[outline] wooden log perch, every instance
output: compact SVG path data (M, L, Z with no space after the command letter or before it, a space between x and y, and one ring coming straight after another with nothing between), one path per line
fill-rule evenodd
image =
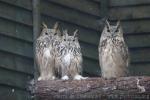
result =
M143 76L141 77L123 77L115 79L106 80L102 78L91 78L84 80L79 81L75 80L71 80L67 81L59 80L49 81L51 80L45 81L36 81L32 89L33 94L37 97L39 97L39 100L57 100L62 99L66 100L71 99L82 99L80 100L87 99L115 99L113 100L119 99L123 99L130 100L135 99L142 100L140 99L149 100L150 98L150 77Z

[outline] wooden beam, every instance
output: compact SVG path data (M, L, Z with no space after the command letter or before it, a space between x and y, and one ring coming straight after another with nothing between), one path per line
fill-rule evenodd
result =
M150 7L150 6L133 6L129 7L117 7L111 8L109 14L109 18L112 20L119 20L117 19L124 20L139 19L145 19L143 18L147 19L150 18L150 9L149 11Z
M18 56L18 55L6 52L0 51L0 67L15 71L26 73L32 75L33 75L34 70L33 69L33 59L25 58L27 57Z
M14 21L28 26L32 26L32 12L22 8L15 6L5 3L1 2L3 3L0 2L0 17Z
M150 4L150 0L110 0L110 4L111 8L113 6L132 6L145 5Z
M0 50L6 51L11 53L23 56L29 58L33 58L33 53L32 50L33 52L32 43L24 42L26 41L21 41L21 40L10 37L4 35L0 35Z
M0 2L8 3L9 4L19 7L29 10L32 10L32 0L0 0Z
M1 25L0 30L0 34L3 34L8 36L13 37L27 41L32 42L33 40L32 27L29 27L20 23L19 23L9 20L1 18L0 19L0 27Z
M84 80L79 81L75 80L64 81L60 80L50 81L40 81L36 82L33 88L34 92L35 95L41 99L38 100L52 100L59 99L64 100L77 99L95 99L93 100L102 99L124 99L128 100L135 99L140 99L144 98L144 100L149 100L150 98L150 77L142 76L144 77L125 77L114 79L106 80L102 78L91 78Z
M50 16L54 18L56 18L60 20L64 20L63 21L71 23L77 25L87 28L94 30L99 30L99 26L98 25L97 20L99 17L98 18L94 16L88 14L82 13L76 10L69 9L62 6L56 5L58 4L51 3L45 0L43 0L41 3L41 13L44 15Z
M90 0L49 0L47 1L62 5L63 6L78 10L84 13L87 13L95 16L99 16L100 18L100 12L99 14L100 9L99 11L100 3L96 3ZM82 6L85 5L87 6Z
M39 70L38 72L38 67L35 61L35 41L37 38L40 32L40 0L34 0L32 1L33 5L33 45L34 59L34 73L35 71L34 76L36 80L38 78Z

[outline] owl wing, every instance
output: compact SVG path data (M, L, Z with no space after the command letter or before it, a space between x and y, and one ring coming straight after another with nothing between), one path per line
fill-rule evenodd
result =
M78 63L77 68L78 72L81 73L82 71L82 66L83 60L82 55L81 48L79 44L78 43L74 51L77 58L77 65Z
M43 36L39 37L36 41L35 48L35 59L38 66L39 67L43 66L42 65L42 61L44 53L44 49L47 47L48 47L49 44L47 43L49 42L48 37L43 37L45 36L41 37Z
M42 54L43 56L42 51L43 53L43 47L41 46L42 44L42 42L40 38L39 37L36 41L35 48L35 59L38 66L39 68L40 66L42 62L40 61L42 61L41 58Z
M60 74L62 69L61 68L61 64L62 66L64 62L62 61L64 60L62 60L66 52L65 45L62 43L58 44L60 45L55 46L55 65L56 73L59 74Z
M121 52L120 54L122 55L124 63L126 66L127 68L129 65L129 55L128 48L124 42L122 42L121 49L120 53Z
M102 65L102 60L101 62L102 59L101 58L103 54L103 50L107 44L107 40L108 39L104 38L101 37L98 49L99 51L99 65L102 66L101 63Z

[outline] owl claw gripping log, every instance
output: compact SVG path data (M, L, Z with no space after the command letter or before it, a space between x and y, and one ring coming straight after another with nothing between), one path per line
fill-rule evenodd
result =
M43 28L41 33L39 37L37 38L36 43L36 50L35 48L36 52L35 50L36 54L36 61L39 68L40 74L40 78L39 76L38 80L51 80L55 79L54 68L54 56L53 41L56 36L56 33L58 33L57 26L58 28L58 23L55 24L53 29L48 29L46 25L43 22Z
M109 23L106 19L106 24L103 31L101 35L99 46L99 61L101 69L102 77L106 78L107 79L119 77L127 76L129 60L128 48L125 43L123 36L123 31L120 25L120 21L117 22L117 25L114 26L109 24Z

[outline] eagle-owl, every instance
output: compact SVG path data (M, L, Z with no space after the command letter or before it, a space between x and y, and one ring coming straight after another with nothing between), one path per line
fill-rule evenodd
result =
M48 80L55 79L54 70L54 51L53 47L54 37L56 37L58 30L57 31L58 23L54 23L56 24L54 25L53 29L48 29L46 25L44 24L43 23L43 28L41 33L39 37L37 38L36 43L36 48L35 46L36 50L35 48L36 61L39 68L40 76L38 79L39 80Z
M77 35L77 29L74 33L74 35L70 36L69 37L68 33L67 30L63 31L63 35L61 39L61 42L59 46L57 46L56 55L57 53L56 57L56 61L55 59L56 63L55 62L56 66L56 69L57 67L58 71L60 74L62 80L69 80L67 79L71 78L76 80L85 79L85 77L82 77L80 74L82 70L82 57L81 50L78 39L76 33Z
M110 25L108 21L106 19L106 24L102 32L99 45L99 62L100 64L102 77L106 78L107 79L119 77L127 76L129 60L128 47L127 47L123 37L123 32L122 28L120 24L120 21L118 21L116 25Z

